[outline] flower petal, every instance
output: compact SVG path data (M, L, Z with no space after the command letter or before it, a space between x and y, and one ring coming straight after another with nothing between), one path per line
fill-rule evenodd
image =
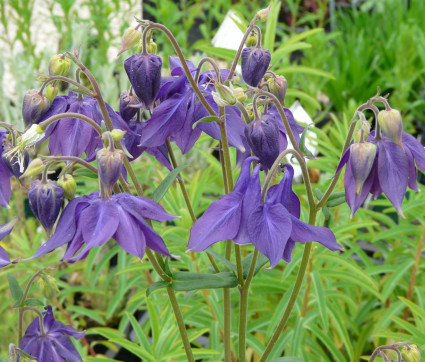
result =
M188 244L188 251L203 251L213 244L217 242L229 239L233 239L236 235L239 229L241 214L241 208L242 194L236 193L230 193L219 200L213 201L200 219L198 219L192 227Z
M408 159L406 154L401 147L389 140L382 139L377 145L379 150L378 157L378 173L380 186L385 194L399 213L399 214L403 216L401 205L406 192L408 180Z
M409 148L409 149L412 153L415 159L418 168L424 172L425 172L425 149L424 147L416 138L405 132L403 132L402 135L402 142L405 147Z
M279 204L272 205L269 204L261 205L249 216L248 232L255 247L270 260L270 269L277 265L282 256L288 240L291 234L292 226L290 215L283 205Z

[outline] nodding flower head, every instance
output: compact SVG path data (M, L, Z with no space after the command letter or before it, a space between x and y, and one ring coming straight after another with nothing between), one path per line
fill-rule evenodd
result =
M140 54L140 53L132 56L125 60L124 65L127 74L131 84L137 96L143 103L146 108L150 108L159 91L161 83L161 77L162 59L158 56L154 54Z
M402 147L402 130L403 128L401 115L399 111L395 109L389 110L381 110L378 114L378 121L380 126L387 137L393 142Z
M125 91L121 93L120 97L119 112L121 116L124 121L128 122L135 116L138 111L138 108L131 106L137 105L141 102L140 101L136 96L131 93L127 91Z
M19 153L9 153L13 148L11 144L7 140L3 140L4 145L3 146L4 152L2 155L2 159L3 163L16 178L20 178L27 168L29 161L29 156L28 152L24 149L21 153L21 158L19 161L18 157Z
M124 155L124 152L120 150L116 150L112 143L110 147L104 148L98 151L96 156L98 168L99 176L99 180L107 192L107 196L111 196L113 187L118 180L121 175Z
M257 87L263 77L268 69L271 59L271 55L269 51L261 47L253 46L252 47L244 48L241 55L241 63L242 75L245 82L249 85L253 87Z
M23 104L22 111L24 123L26 127L28 127L38 122L41 118L49 109L51 105L51 101L46 97L41 94L38 90L30 90L25 93L23 100Z
M247 125L245 127L245 135L249 145L254 153L260 160L261 164L267 169L270 169L279 154L280 149L279 132L279 127L274 118L270 115L264 114L260 120L255 120Z
M50 234L57 219L60 212L61 207L64 195L64 189L58 185L56 181L49 180L43 181L37 180L31 183L31 187L28 193L29 203L32 210L36 217L40 222L49 235Z

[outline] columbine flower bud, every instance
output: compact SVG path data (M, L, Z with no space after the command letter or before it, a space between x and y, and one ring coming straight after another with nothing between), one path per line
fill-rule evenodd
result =
M255 114L253 110L253 104L251 104L253 103L249 104L245 107L250 119L250 120L254 120L255 116Z
M130 27L125 30L122 40L122 45L120 50L117 55L118 56L124 52L125 51L137 45L141 37L142 33L134 28Z
M136 95L134 95L127 91L125 91L121 93L120 98L119 110L120 114L124 121L129 122L136 114L138 110L138 108L132 107L130 106L139 104L140 102Z
M97 152L96 156L100 181L107 191L108 195L111 195L113 187L118 180L121 174L122 168L122 164L124 155L124 151L108 148L103 148Z
M215 88L216 92L211 93L215 102L216 102L219 107L221 107L230 106L235 104L237 100L233 92L233 89L226 86L220 83L216 83Z
M21 178L23 178L37 175L41 173L45 168L45 165L41 159L37 158L33 160L32 160L30 164L28 166L26 170L20 177Z
M394 109L389 110L383 110L378 113L378 121L380 126L387 137L392 141L398 145L402 147L402 121L401 116L399 111Z
M350 156L351 170L355 181L356 189L356 194L361 194L362 188L364 183L369 175L375 160L377 148L376 145L368 142L364 142L360 143L355 143L350 146Z
M48 84L45 90L45 95L47 99L51 102L53 102L54 98L57 96L59 89L58 87L53 85L54 84Z
M54 293L55 292L59 292L59 289L55 278L43 272L37 280L37 284L43 295L48 299L53 297Z
M266 21L268 16L270 12L271 5L270 5L266 8L258 11L256 15L259 21L264 22Z
M270 115L264 114L260 120L256 120L245 126L245 136L254 154L259 158L261 163L265 168L270 169L279 154L280 147L279 140L279 129L278 125Z
M269 66L271 59L271 55L269 51L261 47L252 46L254 47L244 48L241 55L241 63L242 75L245 83L253 87L257 87L257 86L265 74Z
M124 67L135 92L137 96L144 104L148 109L155 99L159 91L161 80L161 73L162 61L160 57L154 54L135 54L127 59L124 63Z
M64 189L55 182L50 180L44 181L37 180L31 183L31 187L28 194L29 202L31 209L46 231L50 234L56 221L60 211L64 194Z
M119 129L114 129L109 133L111 133L112 139L115 141L119 141L125 136L126 132Z
M369 122L367 121L362 121L361 125L361 129L359 129L356 133L354 137L354 142L356 142L356 143L360 141L361 133L362 130L363 132L363 139L367 139L370 133L371 126Z
M258 40L258 37L256 33L255 32L251 32L247 38L245 43L246 47L251 47L256 45Z
M31 90L26 92L23 99L23 106L22 111L24 123L26 127L27 127L38 122L45 113L50 109L51 103L49 99L41 94L40 94L38 90Z
M400 351L403 358L405 362L420 362L421 360L421 355L420 351L417 346L418 345L410 344L412 345L403 346Z
M269 87L270 92L277 97L279 101L283 104L285 99L287 87L287 82L284 76L279 75L275 76L272 76L267 79L267 83Z
M157 45L151 38L147 44L147 49L148 53L155 54L156 54L157 49Z
M64 195L68 200L72 200L74 198L77 186L76 182L72 175L68 174L63 175L65 176L61 176L57 182L58 185L64 189Z
M49 63L49 74L51 75L66 76L68 75L71 64L71 60L64 54L55 54L51 59Z
M245 93L243 88L238 87L233 90L233 93L235 97L240 103L244 103L247 99L247 97Z

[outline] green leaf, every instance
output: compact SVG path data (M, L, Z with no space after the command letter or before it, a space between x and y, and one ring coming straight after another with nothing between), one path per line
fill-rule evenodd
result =
M123 338L111 339L110 338L110 342L115 343L121 346L127 350L140 358L144 361L155 361L155 359L153 355L144 350L144 348L140 346L135 343Z
M322 70L309 67L305 66L296 66L292 65L287 67L283 67L277 70L276 73L285 75L287 74L298 73L302 73L308 75L317 76L335 80L335 79L334 75Z
M98 175L92 171L86 168L82 168L75 170L73 173L74 176L89 177L87 178L97 179L98 177Z
M36 298L27 298L25 301L25 305L28 306L35 306L33 307L40 306L44 306L44 302L40 299Z
M385 280L385 283L382 292L382 294L385 299L389 298L395 288L399 285L400 285L400 281L406 273L408 273L411 269L414 263L414 262L413 258L412 260L408 260L404 263L403 263L394 270L393 275L389 278Z
M167 287L171 285L167 282L165 281L159 281L151 284L146 290L146 296L149 297L151 293L152 293L157 290Z
M279 49L295 43L305 39L308 37L320 32L322 32L325 30L322 28L317 28L307 31L303 32L294 36L293 36L280 46Z
M297 357L280 357L282 358L278 358L271 360L269 361L271 362L304 362L304 359Z
M316 292L316 298L319 310L320 315L322 320L324 331L327 332L329 328L329 324L328 317L326 311L326 295L319 275L318 272L312 272L312 279Z
M148 299L146 297L146 301L148 310L149 318L149 322L151 327L152 341L152 349L155 350L155 348L158 342L158 339L160 335L160 324L157 312L156 312L154 304Z
M220 119L220 117L216 116L207 116L200 119L194 123L193 122L192 129L194 129L198 124L199 123L209 123L214 122Z
M249 255L245 257L242 261L243 274L244 278L247 278L251 265L253 256L253 253L250 253ZM259 253L258 256L254 272L254 276L258 273L263 266L269 261L269 259L261 253Z
M304 128L304 129L300 138L299 147L302 152L307 156L310 157L314 157L314 156L305 146L305 142L307 133L309 129L309 127Z
M142 344L145 349L151 354L151 350L149 342L141 326L134 316L128 312L125 312L138 339L140 344Z
M215 56L216 58L220 58L224 60L229 60L227 61L233 62L234 59L236 55L236 51L234 50L223 48L204 45L199 45L198 49L207 53L207 54Z
M321 210L326 220L330 219L332 215L331 214L328 207L327 206L323 206Z
M237 273L237 267L236 265L232 263L220 254L212 250L207 249L206 252L210 255L216 260L218 260L224 264L227 268L235 273Z
M23 297L23 292L17 280L12 274L8 273L7 276L9 282L9 286L12 296L18 305L20 303Z
M159 202L163 197L175 179L178 175L180 171L184 169L188 165L181 165L171 171L154 191L152 195L152 200Z
M313 107L314 109L319 110L321 109L321 105L319 104L317 100L310 95L302 91L296 89L288 88L286 93L287 97L299 98L302 102L303 101Z
M200 289L228 288L232 288L238 286L238 280L234 273L230 272L224 272L215 274L203 273L181 272L177 272L173 274L173 281L171 284L172 288L177 291L188 291Z

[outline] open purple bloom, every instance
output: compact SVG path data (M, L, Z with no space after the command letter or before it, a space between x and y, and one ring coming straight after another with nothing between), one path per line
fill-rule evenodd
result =
M380 139L376 139L373 131L367 141L376 145L376 155L369 173L365 177L366 177L362 187L359 188L352 170L360 167L352 164L354 162L349 149L342 158L338 167L337 172L346 164L345 180L346 200L351 210L351 217L363 203L370 192L376 199L382 192L386 195L400 215L403 216L401 205L406 192L407 186L414 190L418 191L417 180L417 167L425 172L425 149L414 137L404 132L402 134L402 140L403 148L393 142L383 134Z
M100 198L98 192L93 193L71 200L64 210L58 222L55 233L36 252L32 259L50 252L63 245L68 244L63 259L72 262L85 258L90 250L94 247L106 244L111 238L117 241L121 248L132 255L143 258L146 246L161 254L171 256L163 240L147 223L146 219L161 221L162 222L177 218L167 213L159 204L145 197L123 193L112 195L111 199L105 198ZM84 245L84 249L77 253Z
M5 224L0 226L0 240L1 240L6 236L11 233L18 219L16 217L12 219L12 220ZM0 246L0 268L4 267L10 264L11 262L9 257L5 249Z
M4 207L8 207L11 195L11 188L10 179L13 175L9 169L4 163L1 157L0 158L0 206ZM5 130L0 130L0 155L3 156L4 151L3 142L7 133Z
M268 190L265 203L261 203L261 187L259 175L260 169L258 165L251 174L250 169L251 162L258 159L253 156L244 161L239 178L235 186L234 191L213 202L198 221L192 226L188 247L189 251L203 251L213 244L219 241L230 239L239 244L251 243L270 260L270 268L275 267L281 258L290 263L292 256L292 252L296 242L304 243L316 241L333 251L342 249L341 245L337 244L334 234L327 228L310 225L299 220L300 214L300 202L292 190L293 168L287 164L284 176L278 185L273 186Z
M69 336L79 339L84 338L84 332L79 332L70 326L65 325L61 322L55 320L51 306L47 306L43 315L43 322L44 335L40 328L40 322L39 317L35 318L28 327L20 343L19 348L26 353L34 357L39 361L72 362L82 362L82 359L72 343Z
M82 120L74 118L64 118L47 127L46 136L49 137L49 150L52 155L61 154L65 156L73 156L80 157L84 152L89 161L93 160L96 155L96 149L103 146L98 134L89 124ZM101 112L97 101L93 98L84 95L81 101L76 93L70 92L68 96L57 96L52 103L51 107L44 115L40 121L41 122L56 114L70 112L82 114L92 119L100 125L104 118ZM110 106L106 105L108 113L115 128L131 133L132 132L120 116L112 110Z

